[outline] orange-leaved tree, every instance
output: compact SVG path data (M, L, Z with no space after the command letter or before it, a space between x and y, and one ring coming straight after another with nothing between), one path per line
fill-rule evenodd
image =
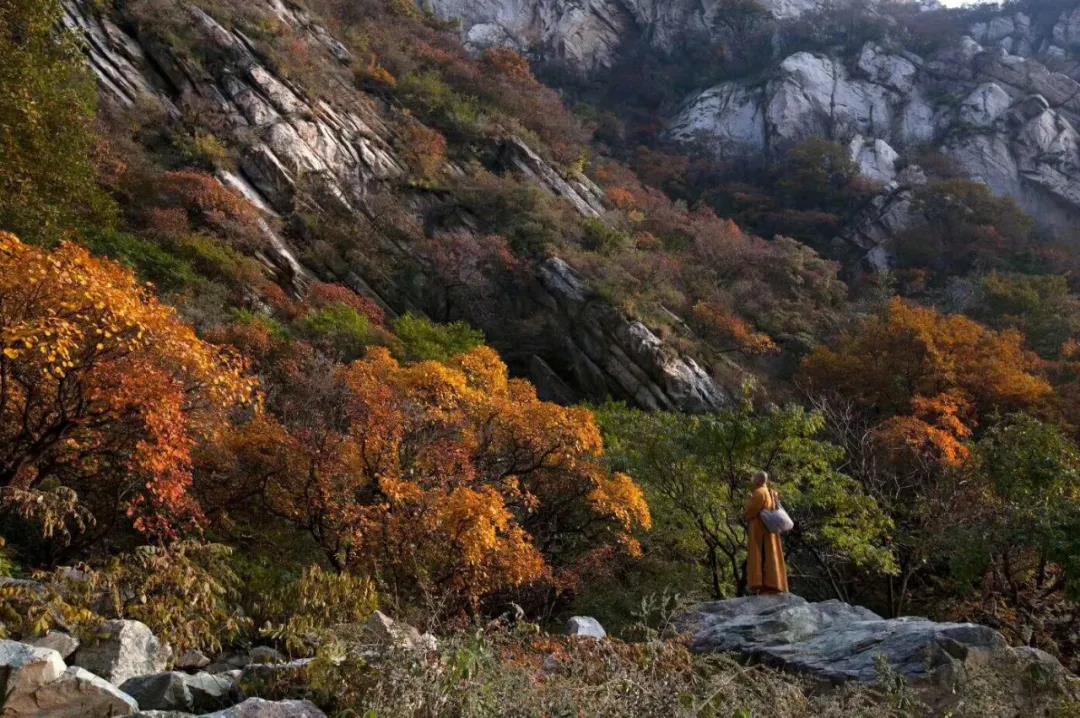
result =
M947 527L973 508L964 480L971 456L969 440L998 414L1022 410L1045 414L1053 411L1053 392L1043 373L1043 361L1025 348L1022 334L1012 331L997 332L961 315L947 315L897 299L883 312L831 348L819 348L802 363L802 382L826 412L835 439L847 449L850 467L875 498L887 508L896 525L894 544L900 566L900 576L889 578L886 588L891 611L900 614L919 576L942 559L940 538Z
M126 514L138 531L164 537L199 519L201 511L189 495L192 445L222 429L228 409L253 399L254 386L239 359L203 341L125 267L93 257L79 245L63 244L51 252L23 244L15 236L0 232L0 491L29 498L45 483L58 483L73 489L98 517L111 523Z
M639 550L632 533L652 523L642 491L630 478L603 468L603 441L590 411L541 402L529 383L508 378L507 369L494 351L483 346L443 363L430 361L403 366L384 348L372 348L366 358L345 367L327 367L311 388L318 393L319 411L284 401L281 422L266 416L234 435L230 474L264 497L268 508L308 530L338 567L377 575L391 590L420 591L439 598L455 609L476 608L486 597L531 585L564 586L600 552ZM298 370L314 376L318 361L301 359Z
M837 394L884 417L909 413L913 398L933 398L947 393L970 402L974 420L998 411L1044 408L1052 395L1051 385L1041 375L1041 362L1034 353L1025 348L1023 336L1017 331L994 331L961 315L948 315L895 298L884 313L866 322L859 331L832 348L819 348L803 362L803 382L815 393Z

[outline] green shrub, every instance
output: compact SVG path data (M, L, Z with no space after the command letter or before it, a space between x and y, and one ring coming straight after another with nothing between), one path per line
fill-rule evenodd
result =
M6 634L23 638L40 635L59 625L86 637L103 619L122 618L140 620L179 654L191 649L216 653L243 633L249 623L236 606L238 579L227 563L233 550L225 546L182 540L168 547L143 546L114 558L99 569L81 565L77 571L61 569L51 574L34 575L41 585L0 586L0 618Z
M404 345L405 358L409 361L437 361L444 362L456 356L483 345L484 341L483 333L462 322L447 324L437 324L427 319L407 314L392 322L393 329Z
M142 278L153 283L164 291L176 291L198 284L200 279L191 263L174 255L159 244L125 233L107 230L86 232L83 237L83 241L91 251L122 263L130 267Z
M204 132L196 131L192 136L179 138L178 143L181 150L189 161L196 166L209 171L221 168L230 169L234 167L233 157L229 150L216 136Z
M244 309L234 309L232 312L232 318L236 323L244 325L253 325L265 328L275 340L287 340L290 335L288 328L280 322L265 314Z
M334 631L336 626L347 625L355 626L364 623L379 606L378 595L371 579L343 572L337 573L325 570L316 564L305 569L296 580L270 591L255 610L265 619L259 633L275 640L292 655L309 655Z
M374 337L370 320L354 309L342 304L336 304L312 312L302 319L303 331L315 340L330 346L343 361L352 361L362 356L367 346L373 343Z
M192 234L181 240L177 246L178 253L207 278L223 281L237 287L247 287L255 285L263 272L256 261L243 255L214 238L201 234Z
M583 224L583 243L586 248L600 253L607 254L629 248L632 244L632 239L624 232L609 226L601 220L596 218L589 218Z
M99 186L92 158L96 140L93 130L97 95L94 82L75 34L64 30L60 0L8 0L0 5L0 192L0 230L11 231L28 243L49 244L72 236L87 226L109 226L115 218L116 206Z
M446 83L438 73L430 71L406 75L398 84L398 93L404 103L419 114L421 118L435 125L458 139L474 139L482 135L486 122L485 113L476 99L463 95Z

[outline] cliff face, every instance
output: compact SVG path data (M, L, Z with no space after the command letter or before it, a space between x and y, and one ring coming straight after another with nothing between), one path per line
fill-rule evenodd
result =
M880 223L903 227L909 220L896 208L922 173L898 174L927 146L947 156L967 177L987 185L996 195L1011 197L1043 224L1060 229L1072 227L1080 216L1080 83L1076 47L1080 37L1080 4L1032 5L1038 13L1009 10L942 16L940 22L958 23L956 32L934 50L913 51L899 31L855 45L837 45L787 52L800 15L809 23L830 23L814 2L761 2L767 17L756 17L757 27L771 27L774 55L740 77L694 91L667 114L661 138L692 148L702 148L723 158L770 157L809 137L823 137L846 144L865 177L884 186L883 193L860 226L849 228L839 239L870 266L884 267L891 253ZM703 42L726 47L740 42L731 32L732 17L747 4L724 2L554 2L425 0L441 17L461 19L466 40L476 45L504 44L531 51L543 60L567 63L583 74L596 73L612 65L621 47L645 39L660 53L675 51L679 42ZM866 16L888 29L896 27L898 20L871 7Z
M827 137L850 143L852 154L866 177L886 184L897 177L897 161L908 151L927 144L937 148L971 178L986 184L998 195L1011 197L1032 214L1054 224L1069 225L1080 211L1080 159L1076 129L1080 84L1063 72L1054 72L1033 56L1014 55L1002 46L984 46L968 35L957 46L927 59L898 47L890 50L869 42L853 57L801 52L788 56L766 72L764 81L735 81L712 87L689 99L669 123L668 136L682 143L701 142L720 155L772 152L811 136ZM1029 50L1032 40L1005 43ZM1050 52L1065 52L1052 44ZM1067 27L1068 14L1059 26Z
M123 9L105 12L88 0L64 0L65 23L86 36L89 59L106 101L129 107L150 103L169 115L190 117L238 151L237 169L218 172L219 181L243 193L269 219L291 217L301 192L305 202L317 201L316 213L341 213L378 221L388 195L394 207L422 225L417 209L424 199L399 180L405 165L395 149L396 139L380 99L354 88L345 69L351 60L349 51L300 7L279 0L252 0L244 9L284 24L336 60L342 72L327 71L318 79L330 89L320 95L281 76L261 57L248 37L192 4L177 2L168 21L176 26L168 33ZM723 392L693 360L668 347L644 325L602 300L566 263L554 258L534 266L524 285L502 300L514 313L494 321L484 316L464 317L485 330L494 345L508 346L513 324L526 322L547 327L536 349L509 348L520 371L529 372L546 398L570 400L611 395L632 400L644 407L697 411L716 408L726 402ZM265 223L270 254L262 258L276 269L283 283L299 287L312 277L341 282L399 312L417 306L407 288L366 276L360 261L333 268L308 268L298 259L306 249ZM557 170L516 137L504 143L499 152L504 169L561 198L584 217L597 217L605 211L603 192L582 174ZM382 238L378 247L358 247L356 252L378 251L407 262L416 260L408 246Z
M664 51L674 50L689 37L712 39L724 31L724 21L735 4L727 0L516 0L421 0L421 5L443 19L461 22L464 41L474 47L506 46L563 62L573 69L586 74L612 65L622 44L634 40L644 40L654 47ZM773 17L779 19L792 18L823 5L823 0L765 0L760 6Z

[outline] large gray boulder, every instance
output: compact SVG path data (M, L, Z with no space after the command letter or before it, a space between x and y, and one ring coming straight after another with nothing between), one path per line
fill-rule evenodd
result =
M1011 665L1034 660L1029 654L1010 649L1001 634L987 627L968 623L941 623L914 617L885 619L867 609L835 600L813 603L791 594L739 598L703 604L682 620L694 634L691 646L695 652L729 652L832 681L872 682L879 677L881 661L906 680L953 689L969 667L1008 660ZM1038 655L1038 661L1058 663L1045 654Z
M130 678L119 687L137 700L141 708L170 711L201 712L222 709L236 702L239 698L234 681L228 675L216 675L202 672L191 675L180 672L165 672Z
M91 638L77 652L73 663L84 668L116 685L120 685L132 677L161 672L167 668L171 653L169 646L161 642L144 623L131 620L109 620L100 625Z
M326 718L325 714L311 702L304 700L292 700L270 701L259 698L251 698L229 708L202 716L202 718Z

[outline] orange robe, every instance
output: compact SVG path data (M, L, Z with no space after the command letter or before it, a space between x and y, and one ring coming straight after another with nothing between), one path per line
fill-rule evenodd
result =
M771 490L764 486L754 490L746 504L745 517L750 522L747 567L747 584L750 590L755 593L772 591L777 592L789 592L786 566L780 535L769 533L759 515L762 510L775 510L775 505Z

